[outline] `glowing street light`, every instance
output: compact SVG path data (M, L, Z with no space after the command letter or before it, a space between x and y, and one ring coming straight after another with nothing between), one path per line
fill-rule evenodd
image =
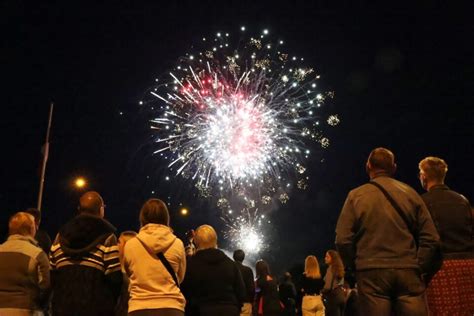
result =
M81 189L85 187L87 183L85 179L81 177L77 177L79 178L76 178L75 182L74 182L76 187L80 189Z
M187 208L181 208L180 213L182 216L187 216L189 212Z

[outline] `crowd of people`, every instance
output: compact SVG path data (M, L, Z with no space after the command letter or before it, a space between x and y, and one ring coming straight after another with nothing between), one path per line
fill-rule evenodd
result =
M323 258L327 268L323 277L317 256L310 255L305 258L303 273L295 283L288 271L280 279L271 272L268 262L259 259L253 268L244 265L245 253L241 249L234 251L232 260L218 246L218 235L211 225L202 225L190 233L186 244L174 234L166 204L158 199L150 199L143 204L139 215L140 231L123 231L117 240L115 227L105 219L105 204L98 192L90 191L81 196L77 215L61 227L53 241L40 229L41 213L33 208L17 213L9 219L9 237L0 247L0 315L12 316L33 315L89 315L175 316L300 315L307 316L380 315L474 315L474 226L471 206L465 197L449 189L444 183L448 165L441 158L427 157L419 163L419 177L421 185L428 192L421 196L412 188L394 178L396 167L394 154L386 148L376 148L369 155L366 168L370 181L353 190L348 194L336 226L336 250L328 250Z

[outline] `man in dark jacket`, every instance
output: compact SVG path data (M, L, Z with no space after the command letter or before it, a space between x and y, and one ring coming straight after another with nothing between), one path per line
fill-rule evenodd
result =
M240 316L250 316L252 313L252 305L254 300L255 294L255 284L253 272L251 268L242 264L245 258L245 252L240 249L234 251L233 258L237 265L239 269L242 276L246 291L246 294L244 298L241 312Z
M194 242L197 248L196 254L189 259L185 276L182 286L182 290L187 300L186 315L227 316L239 316L245 293L245 287L239 270L235 262L224 254L221 250L217 249L217 235L214 229L208 225L202 225L195 232Z
M386 148L376 148L370 154L366 165L366 169L371 180L384 188L402 210L401 216L378 187L371 184L365 184L351 191L348 195L337 223L336 232L336 244L346 267L351 270L355 270L359 296L359 308L361 315L390 315L394 309L398 315L428 315L424 299L425 285L419 273L428 267L439 244L439 236L425 204L419 195L409 186L392 178L396 168L394 154Z
M114 235L115 229L110 223L103 218L105 205L101 196L96 192L91 191L84 194L80 199L79 214L61 228L51 248L50 258L53 293L52 307L53 315L87 316L113 315L116 301L121 289L122 277L116 236Z
M442 268L433 278L427 291L428 304L431 312L438 315L474 314L474 241L472 237L474 225L469 201L462 195L449 189L444 183L448 167L445 161L437 157L427 157L419 163L419 176L422 187L427 191L422 197L429 210L440 235L441 243L441 251L444 259Z

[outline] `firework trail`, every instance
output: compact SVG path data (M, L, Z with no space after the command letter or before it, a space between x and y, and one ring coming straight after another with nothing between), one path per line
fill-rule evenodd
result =
M260 218L256 210L276 199L285 204L288 199L288 191L296 184L299 189L307 188L307 180L305 163L316 141L323 149L329 145L329 140L322 134L322 125L336 126L340 121L336 114L324 119L319 112L326 98L332 97L332 93L319 92L317 82L319 77L312 68L303 65L304 59L283 52L284 41L271 39L267 29L258 36L242 40L245 36L245 28L241 28L243 35L239 36L238 44L234 44L229 33L217 33L215 38L203 38L200 44L182 58L164 80L157 79L157 84L151 92L153 99L149 101L157 107L156 116L151 122L157 133L155 154L168 157L170 171L193 182L203 197L217 197L219 206L230 229L228 235L242 245L243 236L253 236L244 242L247 248L261 249L264 240L256 220L251 218L249 210L255 210L253 218ZM242 197L251 204L232 215L232 206L228 200L233 196Z

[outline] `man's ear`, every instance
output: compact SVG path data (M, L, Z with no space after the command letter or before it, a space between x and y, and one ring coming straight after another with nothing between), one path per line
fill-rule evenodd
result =
M365 167L367 175L368 174L370 173L371 166L369 161L367 161Z
M395 163L394 162L392 170L391 175L394 175L396 172L397 168L397 164Z

